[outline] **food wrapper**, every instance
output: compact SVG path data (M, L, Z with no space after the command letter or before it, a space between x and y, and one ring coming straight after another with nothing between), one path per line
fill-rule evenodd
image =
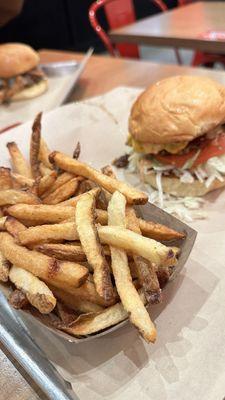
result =
M19 311L21 319L32 336L65 379L71 383L75 393L81 400L89 398L93 400L110 399L173 400L177 398L184 400L205 398L209 400L222 399L224 395L224 356L225 322L224 317L225 291L224 264L225 254L224 245L225 235L223 209L225 202L225 194L218 190L207 197L206 207L208 219L192 223L193 230L154 206L150 205L139 207L139 212L155 221L162 222L175 229L188 231L187 239L183 243L182 254L178 268L179 274L166 287L163 292L163 303L149 307L149 312L157 327L158 337L154 345L145 343L136 330L128 322L99 337L93 337L74 343L73 339L67 335L54 333L42 325L31 316ZM98 168L107 164L117 156L123 154L125 138L127 134L127 118L131 104L139 92L138 89L119 88L103 96L80 103L68 105L44 115L43 124L43 134L50 148L61 150L70 155L77 141L81 142L81 159L90 163ZM3 165L9 165L9 158L4 144L15 139L27 157L29 152L27 144L30 136L31 122L1 135L0 146ZM199 231L196 243L185 265L184 264L195 239L195 230ZM120 179L124 179L121 172Z

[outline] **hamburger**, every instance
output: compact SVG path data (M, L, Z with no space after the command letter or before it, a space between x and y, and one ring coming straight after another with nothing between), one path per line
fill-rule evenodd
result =
M194 196L202 196L215 189L225 186L225 87L207 77L187 76L175 76L160 81L147 88L137 99L132 107L129 119L129 135L127 143L132 149L131 154L127 158L131 167L134 163L143 181L159 191L178 197Z
M47 79L43 72L38 66L40 60L37 52L27 45L18 43L9 43L0 45L0 104L5 103L9 103L12 101L31 99L40 95L46 91L48 86Z

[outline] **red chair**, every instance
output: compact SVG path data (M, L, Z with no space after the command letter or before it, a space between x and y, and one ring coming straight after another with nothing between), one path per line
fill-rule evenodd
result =
M131 44L118 44L116 45L111 42L106 32L101 26L98 21L96 14L99 9L103 7L105 12L106 16L110 29L118 28L131 23L136 20L134 7L132 0L98 0L90 6L89 13L89 18L91 25L104 44L109 53L113 56L117 56L119 55L125 57L139 58L139 53L138 46ZM165 3L161 0L151 0L162 12L169 10ZM178 63L182 64L178 51L175 49L176 58Z

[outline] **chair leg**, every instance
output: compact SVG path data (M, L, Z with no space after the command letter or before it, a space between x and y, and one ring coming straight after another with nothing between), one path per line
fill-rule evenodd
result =
M182 65L183 63L178 49L174 48L176 49L174 49L176 58L178 65Z

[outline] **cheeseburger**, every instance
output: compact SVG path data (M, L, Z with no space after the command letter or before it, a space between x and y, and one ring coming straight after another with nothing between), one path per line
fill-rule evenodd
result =
M207 77L187 76L177 76L162 80L151 86L139 96L133 105L129 119L129 133L128 144L133 150L129 158L130 163L135 162L143 181L162 192L171 194L175 196L201 196L212 190L225 186L225 87Z
M37 52L27 45L18 43L8 43L0 45L0 103L8 103L12 101L31 99L32 98L40 95L47 90L47 80L44 74L38 66L40 60Z

